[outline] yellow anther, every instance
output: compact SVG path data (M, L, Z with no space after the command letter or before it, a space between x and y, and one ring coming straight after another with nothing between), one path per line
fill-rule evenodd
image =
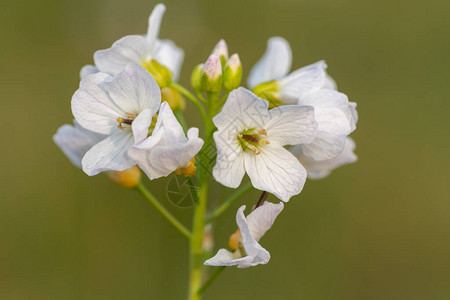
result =
M264 129L262 129L258 131L258 134L262 135L267 136L267 131Z
M234 233L232 234L229 240L229 245L230 249L234 251L238 249L241 240L241 236L240 229L239 229Z
M126 112L127 117L132 120L133 120L138 116L136 114L132 113L130 113Z
M195 157L193 157L186 165L181 168L179 168L172 173L175 173L177 175L183 175L186 177L190 177L195 175L196 171L195 161Z
M256 146L250 145L250 149L257 155L259 155L261 153L260 150L255 147Z
M259 140L259 142L258 142L260 146L267 145L265 144L270 144L270 142L266 140Z

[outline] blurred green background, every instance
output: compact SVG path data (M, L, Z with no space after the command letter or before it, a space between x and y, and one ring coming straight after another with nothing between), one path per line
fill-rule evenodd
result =
M449 131L450 3L445 1L341 0L286 0L222 1L199 0L195 1L166 1L167 9L160 36L174 40L186 53L181 82L188 85L190 72L196 64L205 60L217 41L224 37L232 52L240 53L246 74L263 53L269 36L281 35L290 41L294 52L294 68L325 59L342 92L358 103L360 120L353 136L357 144L358 163L339 169L322 181L308 181L302 194L292 199L262 243L272 254L270 264L244 270L229 268L205 295L209 299L450 299L450 250ZM106 48L123 35L146 32L148 16L156 2L135 0L121 1L64 0L20 1L5 0L0 5L1 62L0 85L2 122L0 156L0 300L45 299L184 299L187 286L187 242L138 193L117 187L101 175L90 178L72 165L50 139L60 125L71 122L70 100L79 83L78 71L84 64L91 63L93 51ZM226 245L229 235L235 230L234 213L242 203L238 203L220 218L215 228L216 248ZM189 224L192 210L175 208L165 197L167 179L147 184L184 223ZM191 126L200 125L193 106L188 105L187 118ZM229 190L218 187L215 198L218 203ZM251 205L259 193L251 193L244 202Z

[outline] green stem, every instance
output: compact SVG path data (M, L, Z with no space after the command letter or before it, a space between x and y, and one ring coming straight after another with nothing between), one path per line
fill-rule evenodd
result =
M176 90L193 102L194 104L200 112L205 123L208 122L207 116L206 112L204 108L198 99L186 89L182 86L177 83L173 82L171 82L170 85L170 87Z
M142 183L139 183L136 187L137 190L156 208L168 221L184 235L189 239L191 239L192 235L167 209L163 207L157 199L146 189Z
M215 271L201 287L198 291L197 293L200 295L202 295L206 290L215 280L226 268L226 266L219 266Z
M252 187L252 186L251 182L246 182L248 183L242 185L231 195L224 201L220 207L215 210L212 214L205 219L205 223L207 224L213 221L214 220L230 207L233 203L246 193L250 191Z

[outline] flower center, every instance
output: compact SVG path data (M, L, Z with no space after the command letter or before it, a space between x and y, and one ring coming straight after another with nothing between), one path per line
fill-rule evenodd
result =
M127 118L118 117L116 120L118 124L118 128L122 130L126 129L125 128L122 124L129 125L131 125L134 120L135 119L137 115L132 113L128 113L127 111L126 116L127 114Z
M265 129L257 130L253 129L249 129L240 132L237 137L240 144L243 150L250 150L252 151L257 155L261 154L260 147L271 143L265 139L267 137L267 133Z

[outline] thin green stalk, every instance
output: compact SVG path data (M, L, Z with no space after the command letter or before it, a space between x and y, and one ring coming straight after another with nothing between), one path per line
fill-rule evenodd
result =
M182 86L177 83L173 82L171 82L170 85L170 87L176 90L193 102L194 104L200 112L205 123L209 122L208 121L206 112L203 106L197 98L186 89Z
M219 207L210 215L205 219L205 223L207 224L213 221L214 220L230 207L233 203L246 193L250 191L252 187L252 186L251 182L247 182L240 187L222 203L223 204Z
M226 266L221 266L217 268L216 269L215 271L201 287L197 292L197 294L202 295L207 289L215 280L226 268Z
M136 187L137 190L156 208L170 223L184 235L189 239L191 239L192 235L185 227L185 226L180 223L167 209L163 207L157 199L146 189L142 183L139 183Z

